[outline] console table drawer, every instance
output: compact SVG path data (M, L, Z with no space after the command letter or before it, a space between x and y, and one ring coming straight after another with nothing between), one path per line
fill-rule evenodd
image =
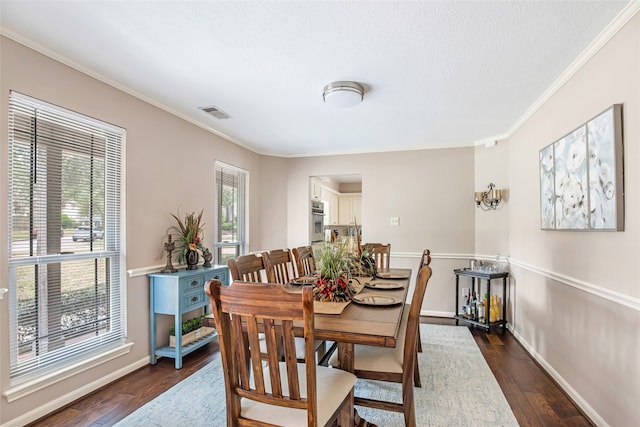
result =
M183 304L184 310L188 310L192 307L196 308L202 306L205 301L206 296L203 290L189 294L184 295L183 300Z
M189 277L180 279L180 290L181 294L184 294L203 290L204 282L204 275Z

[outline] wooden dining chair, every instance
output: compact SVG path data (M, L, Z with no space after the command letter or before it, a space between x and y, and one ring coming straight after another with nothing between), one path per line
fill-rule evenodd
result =
M313 276L316 270L315 260L312 248L311 246L304 246L291 249L296 263L297 271L298 276Z
M268 260L267 270L268 282L273 283L286 284L291 282L296 276L296 271L294 259L289 249L276 249L268 251L266 259Z
M272 284L261 286L245 282L235 282L230 286L222 286L219 280L209 280L205 286L218 328L218 338L224 375L228 426L304 426L353 426L355 375L344 371L316 365L312 362L314 351L314 308L311 287L304 287L301 293L288 293L281 286ZM294 322L302 322L307 362L297 363L295 354ZM268 356L268 364L262 361L258 348L259 332L264 332ZM280 358L278 348L284 348L284 362Z
M431 262L430 249L424 249L418 266L418 272L424 265L429 266ZM416 354L416 360L414 372L414 385L417 387L421 387L421 379L417 357ZM416 348L418 353L422 353L422 342L420 334L420 329L418 328Z
M267 266L265 258L262 254L239 255L236 259L231 258L226 261L233 281L240 280L238 281L259 282L265 283L268 282L267 271Z
M361 345L355 344L354 349L354 373L358 378L399 383L402 383L402 403L391 402L355 396L354 403L358 405L403 413L406 427L415 427L414 380L414 371L417 361L416 341L419 329L419 319L422 302L432 271L430 266L426 265L419 270L411 304L404 309L398 337L395 348ZM336 367L338 360L335 354L328 363Z
M292 279L296 278L295 272L294 261L290 249L275 249L261 255L264 257L267 273L268 283L277 283L283 285L290 283ZM326 355L326 342L323 340L317 340L315 344L316 352L319 361ZM299 362L304 360L304 340L301 338L296 338L296 350Z
M389 271L390 265L390 259L391 247L390 243L388 244L376 243L366 243L362 245L363 249L367 251L372 258L374 259L377 271Z

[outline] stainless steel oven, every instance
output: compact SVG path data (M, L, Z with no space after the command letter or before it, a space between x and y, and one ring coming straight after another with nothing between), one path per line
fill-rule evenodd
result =
M324 237L324 203L320 201L311 200L311 206L310 239L311 243L323 242Z

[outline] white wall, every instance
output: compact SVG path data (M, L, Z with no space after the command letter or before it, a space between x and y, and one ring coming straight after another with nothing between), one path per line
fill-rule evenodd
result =
M0 86L0 133L2 137L0 148L0 225L0 241L7 242L7 178L8 92L14 90L122 127L126 129L126 268L135 269L164 264L164 258L155 258L162 253L162 238L167 228L173 224L171 213L204 210L205 233L204 245L213 243L214 205L214 161L218 159L250 171L250 216L252 230L260 229L260 156L216 136L204 130L2 36ZM143 275L126 279L128 341L134 343L130 353L10 403L0 396L0 426L11 421L15 425L23 424L79 397L97 387L149 362L149 326L148 279ZM0 302L0 392L10 389L8 335L8 295ZM0 288L8 284L7 245L0 245ZM281 235L286 234L280 222ZM254 234L259 241L257 230Z
M473 202L474 182L474 148L469 148L446 149L289 159L288 176L288 247L294 247L308 244L309 176L359 174L362 178L362 219L363 241L391 242L392 257L391 266L412 268L414 276L419 258L424 248L430 248L433 255L433 274L423 305L423 314L451 315L454 311L455 301L455 276L452 269L468 265L468 260L474 252L475 243L474 236L475 206ZM392 227L389 223L390 217L400 217L400 225Z
M637 406L640 401L640 284L640 15L636 15L552 97L508 139L509 249L512 260L512 280L511 319L516 335L581 406L600 425L623 426L640 425L640 413ZM614 103L623 103L625 212L625 232L581 232L540 230L538 154L541 149L587 121ZM490 247L489 237L477 231L477 248Z

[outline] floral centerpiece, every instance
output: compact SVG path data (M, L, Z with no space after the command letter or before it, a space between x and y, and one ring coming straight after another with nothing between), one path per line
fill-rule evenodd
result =
M201 221L203 213L203 209L197 216L195 212L187 213L183 220L177 215L171 214L176 221L178 225L171 226L168 231L177 233L175 241L175 248L177 252L177 261L180 263L187 263L187 269L195 269L199 258L198 251L203 251L206 249L202 244L202 240L201 236L203 231L203 225Z
M319 252L318 257L319 276L314 283L313 293L315 300L326 302L343 302L350 301L355 292L352 282L348 252L346 245L338 243L325 243Z
M375 261L368 250L358 245L358 250L356 254L350 258L350 270L352 275L359 276L365 276L372 277L376 276L377 272Z

